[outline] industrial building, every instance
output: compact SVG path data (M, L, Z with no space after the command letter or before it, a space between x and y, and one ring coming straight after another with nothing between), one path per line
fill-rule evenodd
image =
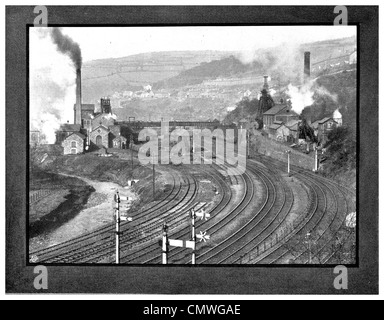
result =
M100 104L101 108L101 112L95 112L95 104L83 104L81 90L81 69L76 70L76 101L74 105L74 124L67 123L62 125L56 133L56 144L61 145L64 150L64 154L80 154L86 151L92 151L100 149L115 148L123 149L127 147L127 136L124 136L121 127L116 124L116 118L112 113L112 109L110 99L106 98L101 98Z

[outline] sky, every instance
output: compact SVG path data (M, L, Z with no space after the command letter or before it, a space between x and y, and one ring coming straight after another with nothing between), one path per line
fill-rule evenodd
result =
M254 50L260 48L274 47L286 42L303 43L348 37L356 35L356 26L244 26L230 27L109 27L73 27L63 28L63 33L68 35L74 40L80 44L82 50L84 62L97 59L122 57L135 54L149 52L195 50L243 51Z

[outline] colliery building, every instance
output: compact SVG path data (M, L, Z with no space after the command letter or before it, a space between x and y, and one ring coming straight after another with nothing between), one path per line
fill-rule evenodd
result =
M110 99L106 98L101 98L100 104L101 108L101 112L95 113L95 104L83 104L81 90L81 69L76 70L76 102L74 105L74 124L67 123L62 125L56 133L56 144L61 145L64 150L64 154L80 154L86 151L91 151L99 149L116 148L127 148L127 134L124 135L120 126L116 125L116 121L115 117L112 113L112 109Z

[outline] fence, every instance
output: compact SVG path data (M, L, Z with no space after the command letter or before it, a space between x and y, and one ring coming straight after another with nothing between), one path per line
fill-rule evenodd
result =
M39 190L37 191L33 191L32 194L29 195L29 204L32 204L47 196L52 193L52 190Z

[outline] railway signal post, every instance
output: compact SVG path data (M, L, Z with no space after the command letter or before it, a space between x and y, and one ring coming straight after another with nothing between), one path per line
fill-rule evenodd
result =
M168 227L165 222L163 228L162 249L162 264L164 264L166 265L168 261L167 257L168 251Z
M120 212L120 205L121 201L128 201L131 199L128 197L121 197L119 193L119 191L117 191L115 195L115 215L116 229L115 233L116 241L116 264L120 264L120 233L121 235L120 229L120 225L121 221L127 221L131 222L133 218L127 217L121 217Z
M194 242L194 244L192 254L192 265L195 265L196 263L196 233L195 226L196 214L194 210L194 209L191 210L192 228L192 242Z
M201 210L196 213L194 209L191 210L192 228L192 240L190 241L171 239L168 238L168 226L164 223L163 232L163 237L161 247L162 245L162 264L168 264L168 256L169 246L173 247L186 248L192 249L192 265L196 265L196 243L198 238L202 242L206 242L210 240L210 236L206 232L202 232L198 235L196 235L196 225L195 227L196 218L200 217L202 221L203 219L207 220L210 216L205 210Z

